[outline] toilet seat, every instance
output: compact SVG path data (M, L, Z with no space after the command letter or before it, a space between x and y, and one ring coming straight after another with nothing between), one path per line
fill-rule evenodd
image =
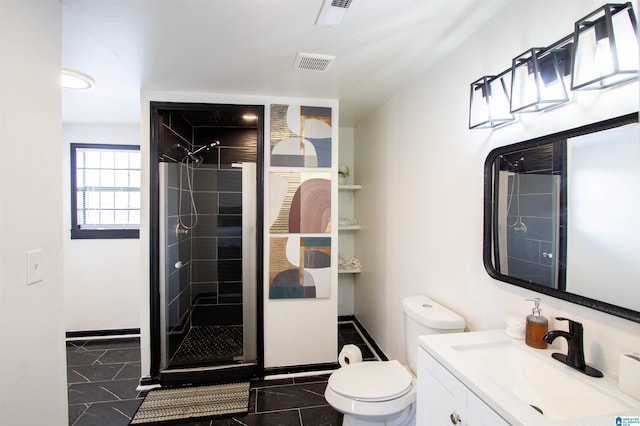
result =
M352 364L341 368L330 376L328 385L336 394L355 400L369 402L379 402L392 400L403 396L412 389L412 375L396 360L390 361L371 361Z

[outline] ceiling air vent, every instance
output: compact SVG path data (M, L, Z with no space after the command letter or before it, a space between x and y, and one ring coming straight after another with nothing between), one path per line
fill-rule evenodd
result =
M298 53L294 65L294 69L305 71L324 72L328 70L335 59L335 56L315 54L303 53Z
M348 9L352 2L352 0L332 0L331 2L331 6L334 7L343 8Z

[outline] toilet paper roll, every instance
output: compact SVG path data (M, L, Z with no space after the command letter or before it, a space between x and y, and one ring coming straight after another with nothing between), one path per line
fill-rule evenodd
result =
M362 362L362 354L359 348L356 345L350 344L344 346L339 355L338 360L341 367L352 364Z

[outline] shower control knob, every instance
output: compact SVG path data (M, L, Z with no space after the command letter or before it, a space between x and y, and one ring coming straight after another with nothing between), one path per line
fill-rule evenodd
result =
M551 259L552 257L553 259L553 254L551 253L544 252L542 253L543 257Z
M176 225L175 232L177 237L179 237L181 235L185 235L189 233L189 229L188 229L184 227L179 223L177 224Z
M462 420L460 415L454 412L450 414L450 419L451 423L455 425L460 423Z

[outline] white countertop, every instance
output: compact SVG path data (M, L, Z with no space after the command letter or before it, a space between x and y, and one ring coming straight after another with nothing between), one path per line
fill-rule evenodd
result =
M617 389L617 377L607 374L602 378L593 378L571 368L552 358L551 354L558 350L548 349L535 349L528 346L523 341L511 339L505 335L504 330L492 330L475 332L421 336L418 340L419 346L435 359L475 394L512 425L546 425L615 426L615 418L619 416L640 417L640 401L632 398ZM559 368L559 374L587 385L603 393L630 408L625 411L565 421L553 421L536 411L527 403L492 378L490 368L480 368L468 359L457 347L492 343L502 344L503 342L515 345L519 349L527 351L526 356L533 355L536 363L542 362L545 369L552 372L554 368ZM549 385L550 389L554 386L551 378Z

